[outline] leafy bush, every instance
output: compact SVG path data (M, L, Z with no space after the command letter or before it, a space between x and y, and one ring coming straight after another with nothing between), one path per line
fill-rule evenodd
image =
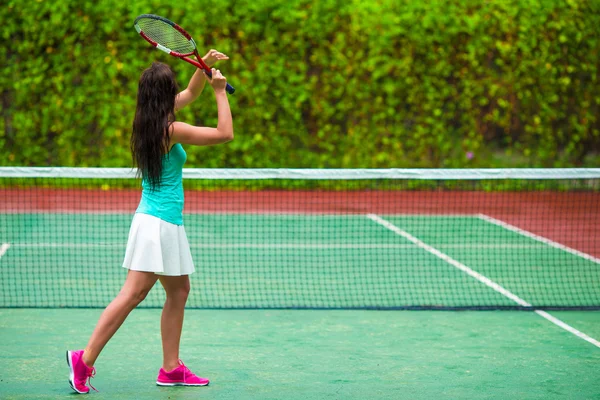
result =
M219 66L238 91L230 97L237 139L220 147L188 148L188 166L205 167L452 167L477 166L572 166L589 164L600 150L600 64L600 6L592 0L435 1L389 0L368 1L352 0L237 0L176 2L104 0L25 1L11 0L1 9L3 46L0 50L4 64L0 82L3 115L0 121L0 155L5 165L131 166L129 139L139 73L155 59L172 65L182 86L186 86L194 67L154 50L133 30L132 21L140 13L155 13L173 19L195 35L200 49L216 48L231 55L231 60ZM200 100L178 114L178 119L195 124L216 124L216 109L209 87Z

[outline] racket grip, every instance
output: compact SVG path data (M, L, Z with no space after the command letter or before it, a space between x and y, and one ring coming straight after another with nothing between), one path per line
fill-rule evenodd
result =
M235 92L235 88L233 87L228 83L226 85L226 90L229 94L233 94ZM212 78L212 74L211 71L207 70L204 70L205 74L210 78Z

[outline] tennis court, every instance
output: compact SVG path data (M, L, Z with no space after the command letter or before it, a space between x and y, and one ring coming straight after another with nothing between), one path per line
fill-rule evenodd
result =
M587 177L574 184L571 176L558 181L574 185L569 191L547 184L514 191L498 186L484 191L470 183L451 190L444 187L407 189L406 183L365 188L353 181L337 181L329 188L283 184L274 188L225 187L197 190L207 182L188 181L185 223L197 271L193 276L182 345L183 361L212 380L209 388L162 389L153 385L161 358L159 324L163 293L156 287L120 330L97 362L98 377L91 382L99 389L98 398L393 398L597 398L600 367L600 324L599 189ZM71 393L66 380L65 348L83 345L103 308L117 294L126 274L121 266L129 227L139 192L127 189L107 189L106 182L49 186L45 178L34 187L23 181L1 191L6 201L1 213L1 342L3 379L0 388L4 398L59 398Z
M598 367L600 360L599 349L530 312L503 311L485 312L480 311L448 312L429 311L289 310L188 310L182 340L182 356L186 363L211 379L210 386L203 388L162 388L155 385L156 375L161 359L158 310L139 309L134 311L106 348L96 365L99 374L91 381L100 392L89 395L101 399L233 399L360 399L365 398L398 399L464 398L589 399L598 398ZM2 377L1 388L4 399L59 399L71 397L64 354L65 349L76 344L83 344L100 315L100 309L1 309L0 320L3 339L0 344ZM600 335L600 314L589 312L552 312L560 319L595 337Z

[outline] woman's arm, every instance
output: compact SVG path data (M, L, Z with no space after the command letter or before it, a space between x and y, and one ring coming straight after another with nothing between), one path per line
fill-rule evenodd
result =
M214 89L218 111L218 123L216 128L208 127L197 127L181 122L174 122L171 126L171 139L175 142L186 144L201 146L218 144L227 142L233 139L233 126L231 113L227 95L225 90L226 84L226 78L221 74L219 70L212 69L212 78L210 82Z
M195 100L200 95L204 88L207 78L205 74L201 69L197 69L190 81L187 88L182 91L176 96L175 105L175 109L178 110L184 107Z
M184 107L198 98L204 88L207 78L205 73L201 69L197 69L191 79L186 89L185 89L176 96L175 109L178 110ZM230 59L229 57L222 53L212 48L202 59L211 68L217 61Z

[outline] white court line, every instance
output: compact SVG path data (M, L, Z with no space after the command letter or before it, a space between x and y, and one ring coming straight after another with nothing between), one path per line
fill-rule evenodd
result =
M586 253L579 251L546 238L535 234L502 221L486 215L484 214L478 214L478 218L490 223L527 237L550 246L580 257L593 262L600 264L600 259Z
M11 245L8 243L2 243L2 245L0 245L0 258L7 252Z
M377 249L413 249L415 245L405 244L384 244L338 243L325 244L297 243L259 243L255 244L251 243L217 243L197 244L191 243L190 248L247 248L270 249ZM121 243L14 243L12 247L41 248L78 248L111 247L122 248L126 247L126 242ZM465 249L525 249L544 248L544 245L483 244L476 245L456 244L439 245L440 248Z
M573 334L579 337L600 348L600 342L597 340L574 328L553 316L542 310L535 310L535 314L536 313L551 322Z
M447 255L432 247L398 227L374 214L367 214L368 218L403 237L418 246L466 273L470 276L520 305L526 307L532 307L532 305L493 281ZM558 326L600 348L600 342L593 338L581 332L542 310L535 310L535 313L539 315Z

